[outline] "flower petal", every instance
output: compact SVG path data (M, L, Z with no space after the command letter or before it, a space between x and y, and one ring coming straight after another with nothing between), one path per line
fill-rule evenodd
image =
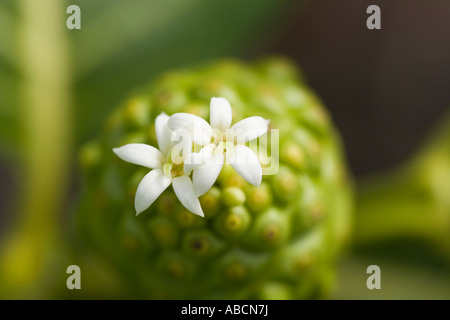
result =
M181 128L176 130L172 134L172 148L170 154L170 159L173 164L182 164L186 158L187 160L192 152L193 145L191 133L186 129Z
M166 155L169 150L171 146L171 135L172 133L167 124L169 117L166 113L163 112L157 116L155 120L155 128L158 145L161 152L165 155Z
M176 113L170 117L168 121L168 125L171 130L184 129L188 129L192 136L194 143L201 145L205 145L209 144L211 140L212 130L211 126L203 119L195 115L186 113Z
M204 217L204 213L203 212L197 195L195 194L193 185L191 179L185 175L173 178L172 183L174 191L178 198L185 208L197 215Z
M249 148L244 145L235 145L232 150L227 149L227 160L241 177L251 184L257 186L261 185L262 177L262 168L259 160L255 152L254 152Z
M230 128L232 120L232 110L229 102L227 99L220 97L217 98L213 97L210 103L210 123L212 127L221 130L225 130Z
M196 167L193 171L193 179L194 189L197 195L200 196L206 193L214 184L217 178L220 173L224 163L224 157L222 153L218 155L212 156L206 161L206 163Z
M207 145L202 148L199 152L189 154L184 161L184 171L188 176L192 170L197 167L206 163L209 157L210 158L212 154L212 150L211 146Z
M118 157L125 161L135 164L147 167L153 169L160 168L162 167L163 155L159 150L149 145L136 143L128 144L118 148L114 148L113 151Z
M140 213L148 208L171 183L171 179L165 176L161 169L156 169L151 171L145 176L140 183L137 189L135 199L135 203L136 215L140 214Z
M234 135L237 140L234 142L239 143L243 143L255 139L264 134L268 131L268 126L270 121L258 116L254 116L242 120L233 125L231 128L233 131Z
M200 154L198 153L192 153L185 159L184 163L184 167L183 168L186 175L189 175L192 171L195 168L201 165L202 161L201 158L202 158Z

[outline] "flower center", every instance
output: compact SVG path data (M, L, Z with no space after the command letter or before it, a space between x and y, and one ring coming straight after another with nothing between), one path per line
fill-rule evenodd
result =
M163 172L166 177L173 178L181 176L185 174L184 169L184 163L178 164L174 164L170 162L166 162L163 166Z
M184 169L184 159L182 155L180 156L181 149L179 150L173 148L169 151L167 159L164 161L163 168L163 172L165 176L169 178L173 178L181 176L185 174Z
M224 154L229 153L229 157L230 156L233 154L234 150L234 145L232 142L228 141L221 141L216 147L214 150L214 153L217 154Z
M173 178L184 175L184 163L180 163L182 164L173 164L172 166L171 173L171 177Z
M226 139L226 137L222 131L218 129L214 128L212 134L210 143L213 148L217 147L219 143L225 141Z

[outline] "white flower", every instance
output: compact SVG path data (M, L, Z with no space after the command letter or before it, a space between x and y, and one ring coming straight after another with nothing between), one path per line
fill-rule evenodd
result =
M128 144L118 148L113 149L114 153L122 159L128 162L154 169L144 176L137 189L135 199L135 204L136 214L140 213L148 208L170 184L172 184L175 194L186 209L200 216L204 216L198 197L194 190L193 184L189 176L191 168L186 166L186 172L184 163L185 159L190 156L192 147L192 139L189 133L184 130L171 132L167 125L169 116L162 112L155 120L155 128L159 150L149 145L136 143ZM183 141L179 141L180 136Z
M169 118L168 125L170 129L175 130L182 128L189 130L191 132L194 143L204 146L198 154L193 154L185 160L190 169L193 169L193 182L196 193L200 196L207 192L215 182L220 172L225 161L231 164L234 169L248 182L256 186L260 185L262 178L262 169L257 155L249 148L244 143L255 139L266 133L268 129L269 121L259 116L255 116L244 119L231 126L232 118L232 112L230 104L226 98L212 98L210 104L210 124L198 116L186 113L176 113Z

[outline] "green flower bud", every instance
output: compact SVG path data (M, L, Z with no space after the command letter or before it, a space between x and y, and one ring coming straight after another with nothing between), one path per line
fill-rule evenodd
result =
M135 254L141 251L142 247L140 239L137 236L128 234L129 235L124 235L122 238L122 245L124 249L130 253L134 253Z
M158 262L157 270L158 268L161 273L165 275L165 278L172 280L174 283L178 283L181 281L185 281L189 279L192 275L192 264L187 261L181 254L175 253L167 253L162 256Z
M151 219L149 223L149 228L151 233L159 246L164 247L172 247L176 245L178 238L178 231L170 221L165 218L161 217L156 217Z
M293 138L296 144L301 145L305 152L307 167L315 173L319 168L321 163L322 151L322 147L318 138L314 133L307 131L303 129L296 129L293 133Z
M209 191L199 198L201 205L206 216L211 217L213 217L221 208L221 193L220 189L216 187L212 187Z
M236 172L232 167L231 165L227 164L225 164L222 170L219 175L218 180L218 181L222 187L222 188L231 187L243 188L243 187L247 186L247 182L238 174Z
M226 187L223 192L222 199L223 203L229 207L237 206L242 204L245 202L246 198L245 194L240 188L234 187Z
M189 256L195 258L205 258L210 257L216 253L223 248L223 243L218 239L211 233L207 231L198 231L194 232L191 232L185 235L182 242L183 247L183 251Z
M223 237L230 238L234 238L238 237L246 232L249 226L251 221L251 217L247 210L242 206L238 206L232 208L228 211L223 212L218 216L214 222L216 229Z
M236 282L240 281L244 279L248 273L247 267L243 264L241 262L236 261L229 263L224 269L224 275L226 279L232 282Z
M280 167L279 172L273 178L272 188L274 192L278 199L285 201L293 200L294 197L298 197L299 187L298 177L287 167Z
M312 267L318 259L318 257L321 252L326 250L326 248L321 248L323 234L321 230L314 230L314 231L295 240L279 252L279 256L277 261L283 261L283 263L278 263L272 267L275 274L287 276L293 281L298 281L301 279L306 277L309 273L313 272Z
M288 142L283 145L281 150L280 155L282 161L296 169L300 170L305 168L306 166L306 158L303 149L297 144L292 142Z
M302 109L300 112L301 118L305 125L317 133L321 134L325 134L329 129L330 117L327 111L321 107L321 103L319 99L312 93L308 92L306 96L306 103L312 107Z
M303 190L301 197L299 197L292 216L292 221L294 228L298 231L307 230L321 221L325 215L325 201L322 190L320 188L313 180L308 177L302 177L300 180L301 189Z
M183 208L179 210L176 214L176 221L180 227L188 229L195 227L203 226L205 222L203 218L192 214L191 212Z
M265 284L260 289L258 298L260 299L269 300L288 300L292 299L292 291L287 284L285 284L274 282L270 282Z
M288 239L289 231L288 216L283 214L274 208L271 208L257 216L244 242L248 247L261 250L266 249L272 249L280 246Z
M123 228L120 232L119 238L122 246L127 253L135 256L139 255L139 256L147 254L151 252L154 248L153 244L140 225L139 222L134 219L130 217L125 218L123 222L122 221Z
M156 204L158 208L158 212L159 212L166 216L172 215L173 217L173 214L180 206L177 201L177 197L172 193L163 193L157 200Z
M264 182L258 187L252 186L247 189L247 200L248 206L252 211L257 213L263 211L267 208L271 206L272 202L272 192L269 185Z

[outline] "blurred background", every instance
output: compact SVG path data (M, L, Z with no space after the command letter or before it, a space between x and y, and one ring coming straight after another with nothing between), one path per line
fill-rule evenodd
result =
M193 65L223 57L234 57L251 60L268 55L284 55L298 64L310 85L323 100L342 136L349 164L358 188L354 242L342 258L337 287L332 299L450 299L450 293L450 150L450 89L450 5L449 1L397 0L391 1L339 0L300 1L296 0L161 0L70 0L0 0L0 234L2 241L0 276L21 279L14 289L25 288L39 276L46 259L40 253L51 256L52 248L64 232L58 226L68 222L79 196L80 179L76 161L78 148L97 133L108 113L136 88L143 85L163 71ZM369 291L365 285L367 265L380 265L382 273L382 290ZM68 30L66 9L71 3L81 7L81 30ZM374 3L381 8L381 30L368 30L366 8ZM17 260L36 265L33 270L17 267ZM4 289L0 297L9 297Z

